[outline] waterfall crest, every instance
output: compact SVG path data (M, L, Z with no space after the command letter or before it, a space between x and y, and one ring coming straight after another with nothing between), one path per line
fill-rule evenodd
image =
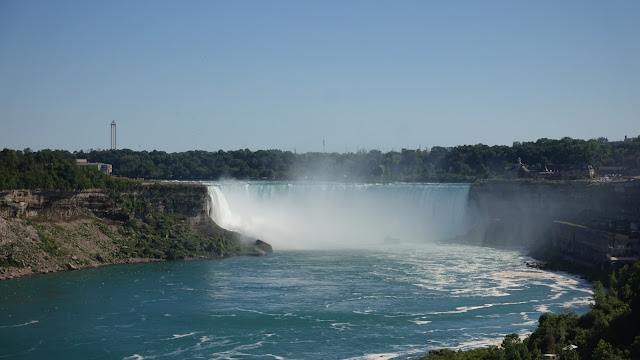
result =
M211 201L210 217L221 227L265 240L279 249L314 249L367 247L386 244L411 244L442 240L464 233L467 229L466 201L469 188L469 184L394 184L390 185L362 184L323 184L266 182L221 182L207 184Z

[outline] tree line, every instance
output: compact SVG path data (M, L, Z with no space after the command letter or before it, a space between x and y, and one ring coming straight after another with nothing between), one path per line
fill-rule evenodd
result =
M378 150L364 150L348 153L326 153L312 152L299 154L280 150L242 150L209 152L205 151L191 151L175 153L167 153L163 151L136 151L128 150L79 152L74 154L77 158L86 158L90 161L113 164L115 175L136 178L173 180L216 180L222 178L246 179L352 181L369 182L392 181L417 182L463 182L502 177L505 168L514 164L518 158L533 171L543 170L548 165L595 166L623 166L637 168L640 155L640 141L609 143L606 138L583 140L566 137L559 140L541 139L534 142L515 142L510 146L497 145L489 146L483 144L408 150L382 152Z
M215 180L226 178L253 180L302 180L364 182L470 182L482 179L501 178L505 168L514 164L518 158L534 172L551 165L594 166L622 166L638 168L640 159L640 141L609 143L605 138L582 140L565 137L559 140L541 139L534 142L515 142L510 146L500 145L490 146L482 144L450 147L433 147L429 149L406 149L384 153L378 150L364 150L348 153L324 153L312 152L299 154L280 150L241 150L209 152L200 150L171 153L162 151L104 150L76 151L58 150L24 151L5 149L0 153L0 188L32 188L57 189L103 187L106 180L91 169L77 169L74 164L75 159L83 158L91 162L113 164L113 175L122 177L167 180Z
M33 152L28 149L20 151L5 149L0 152L0 189L54 189L63 190L97 188L104 188L110 179L95 168L80 168L76 166L71 154L65 151L57 151L45 150Z
M102 173L95 167L78 167L75 163L75 155L65 150L43 150L34 152L29 149L22 151L11 150L6 148L0 152L0 190L17 189L69 190L99 188L113 191L132 188L140 186L139 182L109 176Z

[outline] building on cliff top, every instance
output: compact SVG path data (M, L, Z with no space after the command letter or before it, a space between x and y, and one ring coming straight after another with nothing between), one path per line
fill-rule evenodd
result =
M577 180L582 178L586 179L595 177L596 172L592 165L573 165L569 164L557 165L548 163L544 167L544 171L538 172L537 177L541 179L556 180Z
M582 178L593 178L595 175L595 171L592 165L585 165L581 166L568 166L561 172L562 180L576 180Z
M530 177L530 171L527 167L522 164L520 156L516 164L510 167L505 168L504 173L504 179L514 179Z
M623 143L627 143L636 141L640 141L640 136L633 137L629 137L626 135L625 135L623 140L608 141L607 144L610 145L618 145Z
M111 175L112 173L112 166L111 164L101 163L91 163L87 162L87 159L76 159L76 165L79 167L94 167L98 169L101 172L107 175Z

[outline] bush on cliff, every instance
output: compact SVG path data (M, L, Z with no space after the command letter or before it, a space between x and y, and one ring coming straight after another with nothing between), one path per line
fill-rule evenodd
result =
M143 221L131 220L122 228L121 233L127 240L122 249L123 253L130 257L140 257L173 260L183 259L187 257L219 255L223 255L225 238L198 236L191 232L184 216L176 214L162 215L155 213L148 213Z

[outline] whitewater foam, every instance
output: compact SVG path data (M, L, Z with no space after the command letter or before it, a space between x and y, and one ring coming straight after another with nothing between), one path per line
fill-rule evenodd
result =
M466 222L466 201L469 185L437 185L417 184L379 185L284 183L252 183L225 182L221 183L208 183L210 200L209 215L221 227L265 240L278 249L302 249L369 248L373 245L384 246L429 242L455 236L465 232L468 226Z
M0 326L0 328L8 328L17 327L21 327L37 323L40 322L37 320L33 320L25 323L13 325L10 325Z

